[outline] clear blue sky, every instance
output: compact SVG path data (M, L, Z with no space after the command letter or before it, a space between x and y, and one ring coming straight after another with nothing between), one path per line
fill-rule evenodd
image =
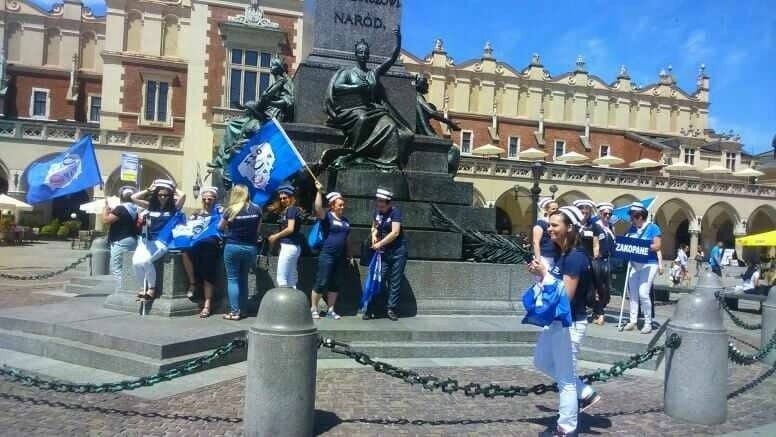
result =
M710 126L720 131L733 130L741 135L749 153L767 150L776 131L776 0L674 0L604 1L442 0L436 1L404 0L403 34L405 48L420 57L430 53L435 38L443 38L448 53L458 61L480 57L485 40L491 40L497 58L520 68L528 64L532 53L539 52L545 65L554 76L573 69L577 54L584 55L589 71L609 82L614 80L621 64L627 65L633 80L642 85L657 81L660 69L671 65L680 87L691 92L695 90L695 80L699 65L704 63L711 78ZM101 16L104 12L104 0L84 0ZM53 0L33 0L40 4L51 4Z

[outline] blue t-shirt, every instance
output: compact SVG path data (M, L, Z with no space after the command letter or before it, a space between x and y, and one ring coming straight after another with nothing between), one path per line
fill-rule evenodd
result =
M616 247L616 239L611 227L605 225L599 221L598 223L604 232L600 235L599 240L599 254L601 258L607 258L611 257Z
M384 214L376 210L374 211L373 215L375 218L375 224L377 231L378 239L382 239L391 232L393 223L401 223L402 219L401 214L401 210L396 207L392 207ZM403 230L401 230L398 237L390 244L384 247L385 250L392 250L401 247L404 243Z
M158 237L160 232L165 226L175 215L177 211L169 212L171 211L153 211L147 210L143 213L146 223L146 237L150 240L156 240Z
M301 212L299 208L291 205L286 211L281 218L280 227L281 230L285 230L288 226L289 220L294 220L294 228L291 234L281 239L281 243L297 245L300 245L302 241L302 236L300 232L301 224Z
M631 226L626 235L627 237L636 238L647 240L651 242L654 238L662 236L662 232L660 228L657 224L649 222L640 230L635 227L636 226ZM647 264L657 264L658 262L657 258L650 258Z
M246 205L233 219L231 222L227 222L227 230L225 233L225 239L227 244L257 245L258 236L258 228L261 221L261 207L251 202Z
M322 221L324 235L324 239L321 251L331 254L344 255L348 236L350 231L350 224L347 218L343 217L337 219L331 212L327 212L325 217Z
M594 254L593 245L594 245L593 240L598 239L599 241L605 237L605 232L600 222L595 218L591 218L581 231L582 242L582 246L589 257L593 258ZM599 249L600 251L600 244Z
M563 254L556 257L554 267L550 270L550 274L557 279L562 281L564 275L579 279L575 294L571 301L572 319L576 321L586 319L586 301L587 293L592 292L593 283L591 263L589 257L581 247L576 247Z
M714 245L711 250L709 260L708 262L710 267L720 267L720 261L722 257L722 249L718 246Z
M540 241L540 255L544 257L555 258L557 254L558 249L554 242L551 239L548 232L549 228L549 223L545 220L537 220L537 225L542 228L542 235Z

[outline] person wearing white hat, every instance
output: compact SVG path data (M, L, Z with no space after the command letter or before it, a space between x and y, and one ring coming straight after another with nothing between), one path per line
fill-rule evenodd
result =
M132 195L132 199L135 204L146 209L141 214L145 227L139 239L137 248L133 256L133 265L138 281L145 284L148 288L138 292L138 300L152 300L156 298L156 271L153 263L162 258L167 251L166 243L158 239L162 230L166 225L182 208L186 198L186 194L176 189L173 181L166 179L156 179L146 190L138 192Z
M548 269L552 268L555 259L557 255L557 248L550 238L548 230L549 228L549 215L558 209L558 202L551 198L546 197L539 200L538 204L538 208L541 213L541 217L538 217L537 221L532 230L532 243L534 259L540 259Z
M604 325L605 321L605 309L610 300L611 276L611 259L616 243L616 239L612 229L610 222L614 207L613 204L607 202L597 203L598 217L598 223L604 232L599 239L599 256L593 260L593 270L596 280L596 286L597 294L593 310L593 323L599 325Z
M270 245L276 245L279 241L280 247L277 266L276 281L278 287L284 287L297 288L298 276L298 261L302 251L303 238L301 232L302 219L300 208L296 206L295 188L289 184L283 184L277 190L279 206L269 208L280 215L280 222L279 231L269 236L268 241Z
M605 233L600 225L596 216L596 206L594 202L588 199L580 199L573 202L573 205L579 209L583 215L582 223L583 227L581 233L583 245L586 252L591 259L599 258L600 254L600 239L605 238Z
M218 271L217 267L221 261L222 254L220 236L214 236L202 240L192 247L182 251L182 261L189 283L187 294L189 299L193 299L197 286L201 283L204 298L199 316L203 318L209 317L211 313L211 305L215 287L218 280ZM200 220L218 214L221 207L217 205L218 191L217 187L208 186L201 188L202 208L189 217L193 220Z
M124 186L119 189L119 196L121 203L114 208L110 208L106 201L102 216L103 223L109 225L108 236L108 243L110 246L110 270L116 282L116 287L123 288L123 253L136 250L138 229L137 223L138 209L132 202L131 196L137 190L133 187L129 186Z
M655 257L644 263L630 261L630 275L626 278L630 307L630 316L629 323L625 325L624 330L635 330L637 326L639 304L641 304L641 310L644 316L644 324L640 333L649 334L652 330L652 305L650 295L651 289L656 275L662 269L660 252L662 248L662 231L658 225L647 220L648 216L647 210L641 202L634 202L630 205L629 212L632 225L625 236L650 241L650 252L655 253Z
M318 258L318 268L316 278L311 295L311 313L313 319L320 319L319 307L322 294L326 292L326 302L328 306L325 317L338 321L341 317L336 313L335 309L338 293L342 288L342 279L345 272L346 260L353 262L349 252L348 242L350 231L350 221L344 216L345 206L345 200L339 192L331 192L325 196L329 207L323 207L323 187L320 183L316 182L317 193L314 205L316 214L322 225L324 238Z
M561 321L556 320L540 333L534 353L534 363L537 368L555 381L559 391L559 415L555 435L572 435L576 432L578 421L578 412L586 410L599 401L600 397L592 387L583 383L577 375L577 356L586 331L587 322L586 305L588 295L594 292L592 272L590 260L581 245L580 231L582 227L583 215L579 209L573 206L563 206L549 216L549 231L551 239L558 247L558 256L554 266L548 270L540 260L534 259L529 266L529 272L542 278L542 283L546 285L555 285L563 288L570 301L572 317L571 327L564 327Z
M375 209L373 213L374 218L371 230L371 246L373 250L382 252L382 285L387 294L387 317L394 322L398 320L398 307L400 299L401 284L408 257L407 241L402 229L402 217L401 210L392 203L393 194L390 190L383 188L378 188L375 197ZM370 307L363 309L362 318L366 320L375 317ZM375 303L368 306L374 307Z

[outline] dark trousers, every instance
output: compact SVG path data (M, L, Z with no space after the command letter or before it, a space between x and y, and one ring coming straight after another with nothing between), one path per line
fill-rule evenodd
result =
M594 317L604 315L605 308L610 301L611 277L611 264L609 258L603 259L594 259L592 262L593 273L595 277L595 286L597 294L597 298L594 305L593 312Z
M382 268L383 290L387 292L388 299L387 304L387 309L395 311L399 304L401 286L408 255L407 247L403 245L394 249L385 251L382 256Z
M711 267L711 271L715 274L720 277L722 277L722 272L721 267L717 265L718 266L713 266Z

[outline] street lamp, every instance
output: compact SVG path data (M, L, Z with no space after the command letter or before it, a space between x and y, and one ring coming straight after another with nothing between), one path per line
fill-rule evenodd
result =
M544 173L544 165L540 162L535 162L531 167L531 172L533 181L533 185L530 191L532 200L532 223L535 224L538 220L538 204L539 198L541 191L539 184L540 179Z
M554 201L556 193L558 191L558 187L554 184L549 187L549 190L551 194L551 197Z
M198 198L200 194L202 184L202 180L200 170L199 162L197 162L196 171L195 181L192 187L193 195L195 199L199 199Z

